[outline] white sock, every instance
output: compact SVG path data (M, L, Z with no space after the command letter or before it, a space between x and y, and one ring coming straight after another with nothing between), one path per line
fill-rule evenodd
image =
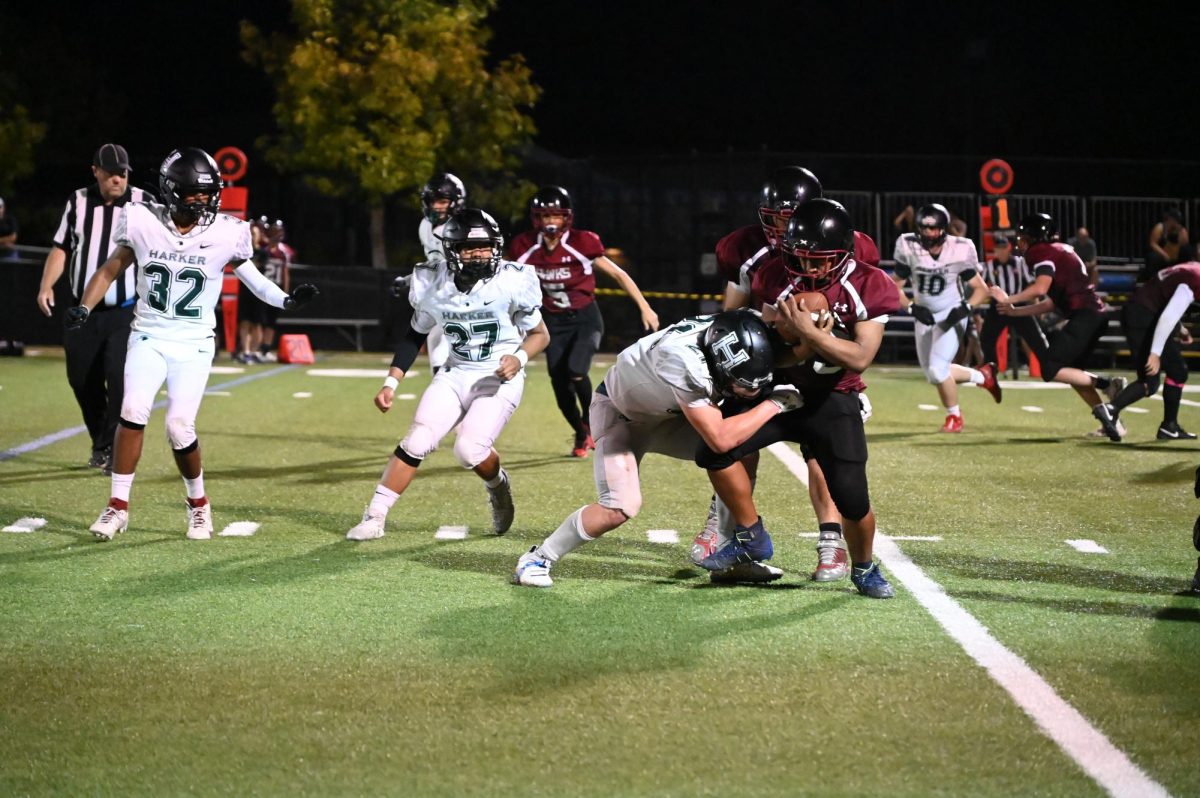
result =
M506 480L507 474L502 467L495 478L490 480L485 480L486 487L490 489L495 489Z
M585 508L581 507L565 519L557 530L552 533L538 548L539 553L551 562L556 562L568 553L585 544L596 539L588 535L583 529L581 517Z
M986 381L983 373L975 369L969 369L969 382L976 385L981 385Z
M203 476L203 471L194 479L189 479L183 476L188 499L200 499L206 497Z
M369 505L369 512L372 514L381 514L386 516L392 507L399 498L400 494L387 488L382 484L378 484Z
M128 502L130 496L132 483L134 479L135 474L119 474L114 471L111 476L111 498L117 499L123 501Z
M947 408L948 415L958 416L961 417L961 410L959 405L955 405Z

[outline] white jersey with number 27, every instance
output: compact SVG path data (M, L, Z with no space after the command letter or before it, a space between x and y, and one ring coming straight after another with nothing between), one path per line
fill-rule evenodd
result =
M216 302L220 299L225 265L232 262L239 265L251 257L252 251L249 223L219 212L210 225L194 228L184 236L178 232L165 206L150 202L130 202L117 224L114 240L117 245L130 248L136 258L138 299L132 325L133 330L175 340L204 340L214 336Z

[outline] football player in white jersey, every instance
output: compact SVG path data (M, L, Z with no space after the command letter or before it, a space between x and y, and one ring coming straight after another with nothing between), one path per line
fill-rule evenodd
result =
M124 372L124 397L114 447L111 500L89 531L104 542L128 528L130 490L143 445L145 427L158 391L165 380L167 387L166 432L187 491L187 538L209 539L213 530L211 506L206 496L195 422L215 352L215 304L219 300L225 265L235 265L234 273L264 302L288 310L310 301L318 292L313 285L299 285L288 295L262 275L249 259L252 254L250 225L220 212L221 177L215 161L203 149L187 148L171 152L159 170L160 203L130 202L114 233L115 252L87 283L80 305L67 310L68 326L82 324L113 281L132 264L137 263L137 299Z
M520 558L512 578L516 584L534 587L551 587L550 567L565 555L636 516L642 504L639 467L644 454L651 452L691 461L701 441L721 453L740 445L776 414L799 407L799 393L791 386L776 386L764 400L742 413L725 417L718 403L726 399L752 400L764 396L771 384L775 354L771 333L754 310L741 309L710 316L691 317L643 338L623 351L595 392L589 411L596 448L593 469L599 500L574 512L548 537ZM760 563L773 555L772 543L761 518L756 515L735 519L733 541L700 563L714 573L749 566L769 572L760 581L778 578L783 572ZM731 507L731 490L749 491L744 465L739 461L725 470L708 472L718 495ZM732 472L741 469L740 481Z
M393 405L394 393L432 329L440 328L449 342L450 355L421 398L409 430L392 455L360 523L348 531L347 539L361 541L383 537L388 511L412 481L421 462L455 426L459 426L453 452L460 463L482 477L489 493L494 533L502 536L512 524L514 512L509 482L493 444L520 402L525 380L524 367L529 358L543 352L550 339L540 314L541 288L533 267L501 260L503 240L496 220L482 210L465 207L448 220L441 234L447 259L416 269L409 284L409 300L414 310L409 334L399 344L385 383L374 399L379 410L386 413Z
M423 217L419 225L418 234L427 263L446 260L440 236L448 217L464 208L467 195L466 187L458 177L450 173L440 173L432 177L422 189L421 198ZM449 355L450 343L443 334L440 327L435 326L430 332L425 345L431 368L435 374L444 365Z
M898 288L902 307L908 307L915 320L916 347L920 365L928 381L935 385L947 413L941 432L961 433L963 423L957 388L959 382L969 382L982 386L1000 403L1001 395L994 364L985 364L975 369L953 363L970 315L968 303L963 297L960 279L972 288L969 305L983 304L987 299L987 287L978 271L978 257L974 242L967 238L949 235L950 214L943 205L933 204L921 207L916 214L917 232L900 235L896 243L894 280ZM911 301L906 297L902 287L911 280L914 295Z

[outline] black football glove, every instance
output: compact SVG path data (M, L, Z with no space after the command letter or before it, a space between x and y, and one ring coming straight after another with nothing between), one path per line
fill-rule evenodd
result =
M959 321L965 318L970 314L970 310L965 304L961 304L953 309L942 321L938 323L938 327L944 332L946 332L953 328Z
M67 309L65 313L65 321L67 329L75 329L84 325L87 321L90 315L90 311L86 306L78 305Z
M918 321L926 325L934 325L934 317L932 311L925 307L917 304L912 304L909 308L911 315Z
M304 306L321 293L316 286L309 284L303 284L294 288L284 300L284 310L292 310Z
M390 288L390 292L393 297L400 298L406 295L409 289L409 285L412 278L411 274L396 277Z

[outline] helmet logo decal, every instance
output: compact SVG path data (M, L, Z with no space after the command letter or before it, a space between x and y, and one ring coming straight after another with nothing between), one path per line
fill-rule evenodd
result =
M732 331L710 344L719 366L727 371L750 359L750 354L740 347L735 353L733 348L738 342L738 337L736 331Z

